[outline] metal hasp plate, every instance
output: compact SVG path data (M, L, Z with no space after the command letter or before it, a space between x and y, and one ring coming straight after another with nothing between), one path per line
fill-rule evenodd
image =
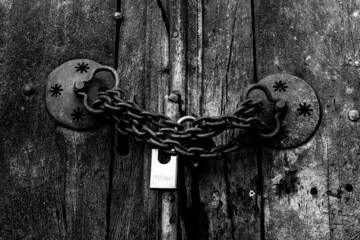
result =
M286 102L287 110L286 114L282 121L282 127L280 133L272 139L268 139L265 143L268 147L282 149L291 148L299 146L307 141L315 132L320 121L320 105L315 92L309 84L300 78L287 74L277 74L266 77L257 83L265 86L270 90L273 97L278 98ZM250 92L249 97L252 98L264 98L261 91L255 90ZM272 107L264 105L263 110L263 114Z
M68 127L77 130L84 130L96 126L98 122L97 118L89 113L83 106L83 98L75 94L74 86L76 82L91 82L88 90L90 101L96 99L98 91L113 88L115 84L114 78L109 71L103 71L96 73L92 79L93 72L97 69L103 67L101 64L88 59L74 59L66 62L59 66L49 74L46 90L46 102L48 110L53 117L59 122Z

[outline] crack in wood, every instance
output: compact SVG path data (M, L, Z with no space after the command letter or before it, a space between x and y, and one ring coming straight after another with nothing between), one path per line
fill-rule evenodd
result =
M161 13L162 19L165 25L168 37L169 35L170 37L169 33L170 35L170 28L169 17L168 17L169 15L167 9L166 11L166 7L161 0L157 0L157 4L161 11Z
M234 18L232 27L232 31L231 35L232 35L229 48L229 52L227 64L226 68L225 83L225 92L227 96L228 90L229 73L231 61L232 57L234 40L235 30L235 26L237 18L236 17L237 12L238 8L239 1L237 1L236 4L234 12ZM226 102L230 100L228 98L226 95ZM224 95L223 98L224 100Z

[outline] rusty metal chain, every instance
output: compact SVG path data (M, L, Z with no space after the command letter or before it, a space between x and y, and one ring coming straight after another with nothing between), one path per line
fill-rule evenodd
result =
M245 144L245 142L255 135L266 137L270 137L276 135L279 131L279 126L270 134L266 133L268 129L267 125L256 115L263 104L262 100L255 101L249 98L240 103L239 107L232 113L227 115L215 117L202 117L191 122L189 128L185 128L184 125L174 122L168 117L161 114L152 113L142 109L135 102L125 101L122 97L122 92L117 88L115 88L104 92L100 92L97 99L90 106L87 93L77 90L77 94L83 97L84 107L91 113L99 115L105 115L115 121L115 128L121 134L125 135L132 134L139 141L144 141L150 144L152 147L160 149L166 153L173 155L179 154L188 157L210 158L219 157L236 150ZM189 143L211 138L220 134L229 129L239 129L239 135L227 144L209 148L200 146L189 146ZM262 89L266 94L269 100L273 102L278 101L271 97L266 89ZM280 115L278 113L275 117L278 125Z

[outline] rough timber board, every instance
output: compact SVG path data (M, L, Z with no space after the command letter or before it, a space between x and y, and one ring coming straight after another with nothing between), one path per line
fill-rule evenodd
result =
M122 10L124 17L121 26L118 69L121 80L121 88L124 92L127 99L136 101L140 107L152 112L164 113L163 105L169 81L169 42L168 35L162 13L162 4L158 1L138 1L128 0L122 2ZM149 189L151 150L148 145L137 141L130 135L129 140L129 154L123 157L117 156L114 161L111 200L110 239L160 239L160 211L161 201L159 191Z
M106 203L108 184L108 164L110 148L108 128L103 127L90 132L76 132L68 130L57 124L47 112L45 104L45 87L47 76L53 69L66 60L86 57L105 64L111 64L114 44L112 30L113 26L111 13L114 6L110 1L54 1L32 0L28 1L10 0L0 2L1 19L0 50L1 59L0 116L1 145L0 168L1 183L0 188L0 239L104 239L106 234ZM26 84L33 84L36 93L29 98L22 95L21 88Z
M257 21L257 35L258 69L259 79L275 73L288 73L299 77L311 84L317 93L322 105L322 122L318 131L308 143L293 150L279 151L265 150L263 161L266 175L266 239L358 239L360 230L359 219L359 163L359 124L350 122L347 115L349 110L359 108L359 85L358 81L359 41L360 37L358 27L360 23L359 12L360 6L358 1L264 1L260 0L256 3Z
M253 74L252 40L251 27L251 10L249 1L229 1L225 3L221 1L188 1L188 60L187 114L197 116L218 116L235 110L242 97L242 93L248 85L254 81ZM187 207L186 211L188 221L186 222L189 239L260 239L260 215L259 204L261 193L253 197L248 196L251 189L256 191L258 183L258 174L255 148L250 148L245 151L241 151L230 155L225 159L216 160L212 159L201 161L198 169L192 170L191 176L187 178ZM214 140L217 144L224 143L235 136L231 131Z

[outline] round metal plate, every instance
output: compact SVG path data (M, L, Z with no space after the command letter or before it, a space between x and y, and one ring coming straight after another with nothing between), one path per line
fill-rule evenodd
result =
M263 79L258 83L266 86L270 90L273 97L281 99L285 101L287 106L287 112L282 122L282 128L278 136L273 139L267 139L266 144L270 147L283 149L296 147L306 142L315 132L320 121L320 105L316 94L310 85L300 78L287 74L274 74ZM259 90L255 90L249 93L250 98L265 98L264 94ZM264 104L264 109L263 113L273 111L269 108L274 109L269 104Z
M55 119L61 123L73 129L80 130L86 129L96 125L97 121L83 106L82 98L75 94L74 87L75 82L88 80L93 70L101 66L99 63L86 59L76 59L64 63L52 71L48 79L46 90L46 102L48 110Z

